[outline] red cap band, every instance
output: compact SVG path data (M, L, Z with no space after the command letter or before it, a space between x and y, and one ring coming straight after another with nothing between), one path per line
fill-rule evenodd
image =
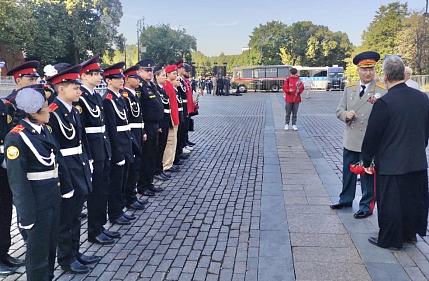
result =
M53 79L52 80L52 84L55 85L59 83L64 82L68 80L76 80L80 78L78 73L66 73L68 74L61 75Z
M26 68L28 69L23 69L18 71L13 74L14 78L16 79L24 75L33 74L37 73L37 70L34 68Z
M105 77L111 75L123 73L123 69L121 68L117 69L113 69L104 71L104 74L103 74Z
M139 72L137 70L133 70L133 71L126 72L125 76L127 77L133 75L135 75Z
M82 69L80 73L84 73L88 72L92 70L100 70L100 64L98 63L93 63L88 65L83 68Z

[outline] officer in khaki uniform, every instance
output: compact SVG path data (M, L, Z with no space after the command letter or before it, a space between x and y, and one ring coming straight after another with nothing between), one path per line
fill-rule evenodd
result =
M368 123L368 119L375 101L387 92L386 87L382 83L375 81L375 66L380 57L379 53L373 52L364 52L353 58L353 63L358 66L359 82L349 84L345 90L343 97L336 111L337 118L344 122L346 126L343 137L343 186L339 202L330 206L333 209L340 209L344 207L351 207L355 196L357 176L350 171L350 164L357 164L361 159L361 148L366 129ZM366 174L361 178L362 196L359 205L359 210L353 215L357 219L366 218L372 214L375 202L374 193L374 180L373 175Z

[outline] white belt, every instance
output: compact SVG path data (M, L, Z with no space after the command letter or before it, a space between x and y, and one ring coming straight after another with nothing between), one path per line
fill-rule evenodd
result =
M4 153L4 145L0 145L0 153Z
M130 125L123 125L121 126L117 126L117 132L130 131Z
M86 127L85 129L86 133L90 134L91 133L104 133L105 131L105 125L98 127Z
M164 113L170 113L172 111L169 109L164 109Z
M80 146L70 148L62 149L60 149L61 152L64 157L73 155L82 154L82 145L78 145Z
M178 111L183 111L183 108L178 108Z
M187 103L188 102L187 99L183 99L182 101L183 103Z
M131 129L144 129L144 123L130 123L129 126Z
M55 166L55 168L56 169L42 172L31 172L27 173L27 179L31 181L42 180L50 179L54 178L58 178L58 170Z

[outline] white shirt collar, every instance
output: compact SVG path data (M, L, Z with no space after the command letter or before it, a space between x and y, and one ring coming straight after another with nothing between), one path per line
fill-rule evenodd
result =
M364 84L361 82L360 81L360 86L362 89L362 86L365 86L365 90L367 90L369 85L371 82L366 84Z
M71 112L73 107L74 106L70 105L57 96L57 99L62 102L65 107L66 107L69 112Z
M40 134L41 134L42 126L43 125L40 125L30 122L26 120L23 120L26 122L34 129Z
M88 87L82 84L81 86L85 88L85 90L86 88L88 92L92 95L96 94L95 93L94 90L89 89Z

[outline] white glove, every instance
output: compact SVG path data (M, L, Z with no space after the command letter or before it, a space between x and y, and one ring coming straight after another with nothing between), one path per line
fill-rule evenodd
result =
M349 110L351 111L347 112L346 118L350 120L352 120L356 115L355 111L353 110Z
M6 161L4 160L1 165L2 168L6 169Z
M125 165L125 160L123 160L117 163L116 164L116 165L121 166Z

